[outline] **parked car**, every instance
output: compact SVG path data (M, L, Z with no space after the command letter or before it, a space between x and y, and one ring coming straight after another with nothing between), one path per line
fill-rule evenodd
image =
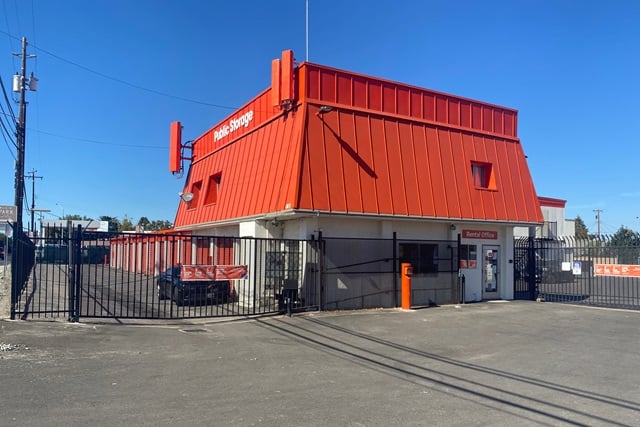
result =
M211 280L185 281L181 279L181 267L175 266L168 269L159 275L157 281L158 297L160 300L169 299L175 302L177 306L196 304L215 303L217 304L227 302L230 296L231 286L229 280Z
M5 253L4 248L0 248L0 260L4 260L5 258Z

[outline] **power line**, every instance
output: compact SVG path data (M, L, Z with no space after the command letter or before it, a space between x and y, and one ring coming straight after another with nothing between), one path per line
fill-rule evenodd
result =
M17 160L16 157L15 153L12 150L8 140L4 133L2 134L3 138L10 154L14 160L14 161ZM14 144L15 144L12 140L11 142Z
M9 149L9 150L12 154L13 152L9 143L13 144L13 148L17 148L17 144L13 137L12 133L8 130L3 120L0 117L0 126L4 132L1 133L6 144Z
M11 114L6 112L1 102L0 105L0 116L10 117L15 123L15 117Z
M8 129L7 126L1 116L9 116L8 114L4 113L4 111L0 112L0 126L4 131L3 136L5 140L9 139L14 147L15 148L17 148L17 144L15 140L13 139L15 135L15 134ZM0 110L2 110L1 103L0 105Z
M166 149L166 146L143 145L137 144L121 144L84 138L69 136L62 135L54 133L31 128L28 128L29 131L55 137L57 138L91 143L95 144L113 146L125 147L134 148L157 149ZM11 143L14 147L18 144L12 139L13 135L10 131L6 129L6 125L2 121L0 118L0 128L4 128L6 135L8 135ZM0 115L9 116L9 114L4 113L0 111ZM4 135L6 141L6 136Z
M30 43L30 46L35 49L50 56L68 64L72 65L85 71L130 87L158 95L178 100L222 109L233 110L237 110L239 107L234 107L211 103L206 102L175 95L149 88L138 85L113 76L108 75L67 59L45 49ZM4 33L10 37L17 39L16 37L0 29L0 33Z
M10 141L12 146L17 149L17 142L13 139L14 135L7 127L4 120L0 116L0 126L3 130L2 134L3 138L11 156L13 157L14 161L17 160L15 155L9 143ZM0 103L0 114L6 117L11 117L15 124L15 116L11 107L7 93L3 82L0 77L0 83L8 109L11 114L6 113L2 103Z
M13 120L16 121L15 115L5 87L2 79L0 77L0 86L2 90L6 104Z
M34 42L37 42L36 34L35 13L35 7L34 0L31 0L31 11L33 38ZM36 58L34 66L35 72L37 75L38 73L38 62Z
M17 157L12 150L9 144L9 140L16 150L18 147L17 141L14 138L15 134L9 131L5 125L5 121L0 118L0 125L3 131L2 135L10 154L15 161L17 161ZM7 108L10 114L6 113L4 108L0 102L0 106L1 114L12 119L14 124L17 122L5 87L2 78L0 78L0 86L2 90L4 98L6 102Z
M10 30L10 26L7 9L7 2L5 1L4 0L3 5L4 13L6 25L8 30ZM9 36L8 38L10 51L13 51L14 49L12 42L12 38L15 38L10 35L11 34L5 33ZM15 58L13 58L13 64L15 68Z
M49 132L33 129L28 129L33 132L40 133L46 135L64 139L86 142L96 144L114 146L135 148L158 149L162 149L164 150L168 147L164 146L141 145L131 144L123 144L113 143L95 140L75 137L65 136Z

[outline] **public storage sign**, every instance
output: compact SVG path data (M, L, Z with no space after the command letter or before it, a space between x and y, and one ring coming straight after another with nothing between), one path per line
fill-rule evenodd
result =
M247 278L248 267L245 265L183 265L181 269L181 281L218 280L238 280Z

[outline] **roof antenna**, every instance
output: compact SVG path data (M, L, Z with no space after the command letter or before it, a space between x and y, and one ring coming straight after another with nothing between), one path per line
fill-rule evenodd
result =
M309 59L309 0L306 0L306 51L306 60L308 63Z

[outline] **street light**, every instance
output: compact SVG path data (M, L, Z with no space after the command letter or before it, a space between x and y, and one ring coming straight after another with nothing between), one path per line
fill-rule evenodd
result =
M179 195L179 196L184 202L188 203L192 201L194 197L194 194L190 192L185 192L187 193L181 192L177 194Z

